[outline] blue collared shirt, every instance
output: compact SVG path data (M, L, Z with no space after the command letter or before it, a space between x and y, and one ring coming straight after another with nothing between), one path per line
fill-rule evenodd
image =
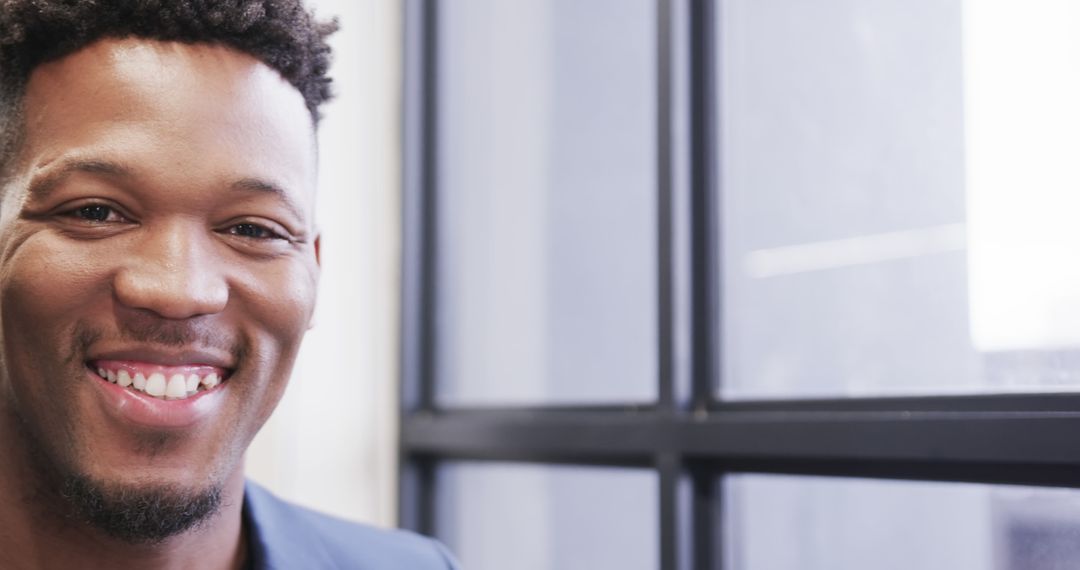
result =
M458 570L458 565L444 547L437 541L407 531L382 529L342 520L282 501L258 485L249 481L245 488L243 515L248 532L249 554L249 568L256 570L307 570L336 569L363 570Z

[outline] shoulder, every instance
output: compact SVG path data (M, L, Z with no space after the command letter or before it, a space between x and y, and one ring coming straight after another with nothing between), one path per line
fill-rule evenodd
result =
M278 569L305 568L345 568L363 570L377 570L387 568L407 568L421 570L450 570L458 568L453 559L441 544L431 539L406 531L382 529L336 518L285 502L254 483L248 482L245 490L244 515L248 527L251 550L255 568Z

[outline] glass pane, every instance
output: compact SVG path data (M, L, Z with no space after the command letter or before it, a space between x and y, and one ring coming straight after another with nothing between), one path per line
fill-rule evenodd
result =
M1080 274L1071 259L1080 248L1080 225L1073 220L1080 201L1080 170L1075 167L1080 151L1080 79L1070 71L1080 66L1080 4L1042 0L1021 4L952 0L730 0L718 8L724 317L722 397L743 398L988 392L1074 389L1080 385Z
M655 2L648 0L457 0L440 4L438 180L439 194L439 400L444 404L594 403L654 400L656 391L655 82Z
M723 567L728 570L860 570L871 568L878 570L1066 570L1080 566L1080 490L948 483L908 482L836 478L757 475L735 475L725 478L723 515L726 525Z
M456 462L440 467L437 483L437 534L460 559L463 567L472 570L594 570L602 568L655 570L658 559L658 481L654 472L639 469L547 466L517 464Z

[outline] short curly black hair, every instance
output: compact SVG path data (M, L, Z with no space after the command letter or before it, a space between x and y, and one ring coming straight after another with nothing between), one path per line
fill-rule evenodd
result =
M18 144L22 99L29 76L38 65L67 56L103 38L137 37L165 41L222 44L255 57L278 72L302 93L314 124L318 123L320 105L331 98L330 79L327 74L331 54L326 38L337 29L337 20L320 22L303 5L301 0L0 0L0 180Z

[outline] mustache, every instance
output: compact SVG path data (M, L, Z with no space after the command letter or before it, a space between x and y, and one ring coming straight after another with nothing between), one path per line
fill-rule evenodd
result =
M242 362L249 353L247 342L205 322L194 319L180 321L164 319L149 315L141 315L137 318L119 319L115 330L109 332L106 328L83 321L76 322L73 333L74 339L73 346L77 349L72 355L72 360L88 353L90 347L105 339L161 347L197 347L203 349L214 349L227 352L233 356L235 362Z

